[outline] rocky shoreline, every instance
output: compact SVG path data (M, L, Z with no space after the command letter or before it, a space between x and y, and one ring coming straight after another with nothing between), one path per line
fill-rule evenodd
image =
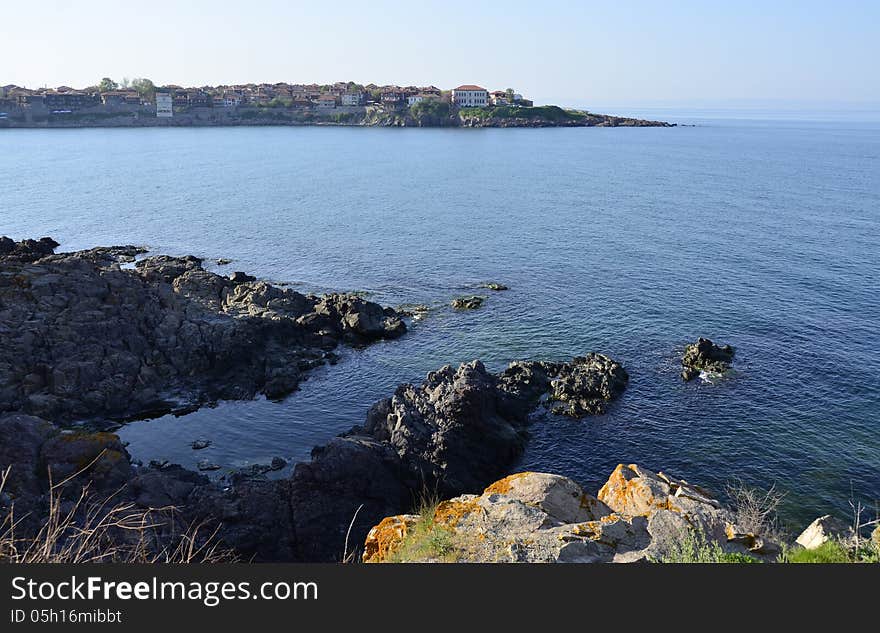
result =
M546 106L539 108L522 108L523 112L531 110L536 111L520 116L477 116L456 110L440 115L426 113L414 114L407 110L386 110L379 108L341 108L339 113L303 112L298 110L278 108L260 108L242 109L233 116L228 111L208 108L176 114L173 118L157 118L154 113L138 112L80 113L73 119L70 115L48 116L35 119L24 114L11 116L0 121L0 129L39 129L145 127L220 127L261 126L301 126L495 128L586 127L676 127L672 123L576 111L566 116L567 111L555 106Z
M453 545L441 555L423 551L403 560L636 562L668 555L682 530L696 527L726 554L771 560L779 553L779 543L747 526L701 487L636 465L620 466L595 498L564 476L530 473L510 475L529 438L529 426L600 414L625 392L630 377L619 362L594 352L565 362L518 361L493 374L478 360L430 372L420 384L404 384L369 409L363 422L313 450L310 461L296 464L290 477L270 480L265 474L281 464L242 470L218 481L176 465L135 463L112 428L122 421L180 409L189 410L220 399L279 398L293 391L312 367L334 360L338 345L361 346L405 334L404 314L351 294L306 295L260 281L238 270L226 277L205 270L199 258L152 255L137 246L105 247L56 255L53 239L15 241L0 237L0 523L15 515L18 539L36 535L59 495L78 517L95 511L74 501L87 490L101 503L108 497L127 508L162 513L148 547L164 552L193 524L217 526L209 534L244 560L336 562L359 556L369 563L393 560L426 516L414 515L429 497L439 501L426 518ZM733 351L702 339L685 351L683 367L710 368L705 363L730 362ZM809 544L826 543L827 520L809 534Z
M76 478L98 494L115 494L142 508L178 506L178 521L214 520L221 524L222 540L241 554L261 560L339 560L343 536L357 513L351 534L360 543L372 525L385 514L407 511L426 489L448 496L472 491L505 474L524 447L531 413L540 407L576 417L598 413L624 390L629 377L620 364L594 353L565 363L516 362L496 376L477 361L432 372L421 385L401 385L393 396L374 405L363 424L313 450L313 460L296 465L289 480L268 480L261 468L235 474L228 482L215 482L175 465L136 465L115 434L98 431L126 420L177 410L189 410L220 399L247 399L259 394L280 398L295 389L311 367L334 359L332 350L340 344L357 346L402 335L407 329L400 313L350 294L306 295L259 281L238 270L226 277L205 270L197 257L152 256L136 246L106 247L56 255L52 238L16 242L4 237L0 241L0 331L4 340L0 360L0 436L13 438L0 453L0 467L14 466L7 491L20 513L39 518L47 502L49 472L66 477L77 474L77 467L90 466Z
M222 399L249 399L259 394L278 399L295 390L310 368L335 360L334 350L338 345L362 346L381 339L397 338L407 331L404 321L395 311L351 294L304 295L288 288L279 288L237 271L226 277L205 270L197 257L145 256L145 250L131 245L54 255L55 241L47 238L16 243L5 237L0 240L0 332L4 344L0 356L0 411L18 411L50 419L57 423L86 420L125 420L185 410Z
M569 385L563 392L571 399L576 384L578 412L597 411L624 391L627 379L623 368L604 356L593 355L564 363L517 362L499 374L489 373L479 361L433 371L421 385L401 385L392 397L374 404L364 423L314 449L311 462L297 464L289 479L271 480L255 471L236 473L228 481L218 482L175 465L135 465L116 434L64 430L41 418L18 413L0 415L0 437L10 438L0 446L0 468L12 467L3 505L15 505L17 515L31 518L35 530L48 502L50 472L56 478L77 476L70 485L74 495L87 482L93 492L146 509L174 507L177 511L168 521L167 534L180 533L183 526L202 521L219 525L218 537L241 556L251 560L329 562L342 560L347 533L354 543L363 543L370 528L384 516L412 510L426 490L446 498L482 488L505 473L523 451L532 414L558 381Z

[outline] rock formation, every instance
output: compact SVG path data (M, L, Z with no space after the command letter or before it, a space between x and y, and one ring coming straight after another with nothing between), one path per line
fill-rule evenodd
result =
M334 294L316 297L277 287L236 272L230 279L204 270L198 257L153 256L130 264L144 250L132 246L97 249L54 255L55 242L48 238L18 242L3 237L0 246L0 411L20 411L62 423L70 420L142 417L217 400L250 398L260 393L274 399L292 392L309 369L332 357L331 350L341 343L360 346L378 339L399 337L407 328L395 311L352 295Z
M407 538L425 518L415 515L388 516L371 529L365 542L363 559L366 563L396 560L400 553L419 552L412 558L400 562L456 561L461 562L638 562L661 559L690 532L697 531L708 541L716 542L724 551L772 559L780 552L778 545L757 535L744 532L737 526L735 515L726 509L706 491L685 481L633 465L620 464L595 498L570 479L557 475L529 472L511 475L492 484L479 495L464 495L439 503L428 518L435 542L443 545L412 550L405 548Z
M686 347L681 362L683 367L681 375L684 380L689 381L700 375L701 371L705 371L722 374L729 370L735 353L734 348L729 345L719 346L708 339L699 338L697 342Z
M499 374L489 373L481 362L475 361L429 373L421 385L400 385L393 396L372 406L365 423L313 451L313 461L296 465L291 480L291 506L300 556L307 560L328 560L338 555L340 545L356 512L351 534L358 543L379 518L415 507L424 494L446 497L479 490L508 472L526 444L530 415L558 380L569 381L570 399L578 404L571 415L584 415L601 411L604 405L624 391L628 377L620 365L601 355L593 354L566 363L516 362Z
M464 296L453 299L451 303L452 307L457 310L472 310L480 308L485 301L485 297L475 295L471 296Z
M244 557L264 560L336 561L342 559L346 534L351 524L351 543L354 550L380 518L413 509L425 493L448 497L480 490L508 472L525 445L530 415L557 381L568 381L566 391L584 414L602 409L599 403L616 398L627 384L621 366L600 355L590 355L568 363L514 362L503 372L493 375L478 361L432 371L420 385L400 385L393 396L374 405L363 424L313 450L311 461L296 465L289 480L266 480L262 468L237 473L222 485L178 466L154 464L148 467L135 466L116 435L109 433L66 432L38 418L17 413L0 418L0 437L15 437L6 447L0 448L0 470L12 465L11 487L18 512L37 517L45 510L48 472L74 475L74 465L85 468L82 481L93 479L92 491L145 507L177 506L176 520L187 522L208 520L222 524L218 537Z

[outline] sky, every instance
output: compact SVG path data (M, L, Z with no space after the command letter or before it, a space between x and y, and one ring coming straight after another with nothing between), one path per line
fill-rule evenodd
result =
M472 82L493 90L511 88L539 102L589 106L594 103L686 104L785 103L879 103L880 95L880 0L656 1L488 2L356 0L310 1L251 0L241 3L153 0L145 2L46 0L38 2L0 0L0 85L86 87L102 78L148 77L157 84L204 85L256 82L327 83L352 80L361 83L438 86L445 89Z

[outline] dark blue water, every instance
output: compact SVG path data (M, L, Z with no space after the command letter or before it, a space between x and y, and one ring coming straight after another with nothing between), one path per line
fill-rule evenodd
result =
M520 467L568 474L595 489L619 462L637 462L719 489L731 478L786 491L788 516L802 521L829 510L847 511L851 488L866 500L880 498L880 253L880 123L806 122L727 120L671 129L407 130L327 128L274 128L5 131L0 132L0 233L20 238L52 235L67 251L101 244L142 243L159 252L235 259L231 268L311 289L364 289L382 303L420 302L438 306L403 339L347 354L337 367L320 369L286 402L232 402L187 416L132 423L121 433L141 459L165 458L191 466L204 457L231 468L272 458L305 459L311 447L363 420L369 404L443 364L481 358L494 369L521 358L554 359L599 350L623 362L631 374L630 388L606 415L580 421L539 420ZM736 376L719 384L683 383L677 375L680 349L700 335L736 346ZM490 294L483 310L457 314L447 307L450 299L487 280L503 282L512 290ZM211 448L195 453L188 445L199 436L213 440Z

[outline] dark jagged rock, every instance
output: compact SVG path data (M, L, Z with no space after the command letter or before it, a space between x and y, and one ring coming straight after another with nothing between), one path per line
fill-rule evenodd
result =
M572 362L550 367L551 380L549 399L554 402L552 412L577 418L590 414L600 414L604 412L606 404L621 394L628 383L628 374L621 365L604 355L592 353L583 357L576 357Z
M481 287L494 291L498 292L505 291L509 289L506 285L494 282L488 282L481 285Z
M368 413L363 432L379 441L387 443L397 452L416 486L440 486L443 493L459 492L478 488L482 482L495 478L521 453L526 441L525 431L531 403L499 388L499 378L488 372L478 360L454 369L450 365L429 374L421 385L400 385L392 398L380 401Z
M236 271L231 274L229 278L232 282L237 284L242 283L247 283L251 282L256 281L256 277L247 274L241 271Z
M142 258L132 267L123 267L145 251L132 245L53 255L54 241L46 240L0 243L0 411L20 411L60 422L100 418L127 419L161 414L221 399L247 399L261 393L277 399L295 390L306 371L328 359L327 353L341 343L360 346L379 339L399 337L407 328L396 312L352 295L308 296L259 281L234 281L203 269L200 258L160 256Z
M701 371L707 371L722 374L730 369L735 352L734 348L729 345L719 346L708 339L699 338L697 342L686 347L682 359L682 370L681 375L684 380L688 381L699 376Z
M473 296L467 296L455 298L451 303L452 307L457 310L473 310L481 307L485 299L485 297L475 295Z
M365 423L314 451L311 463L297 465L291 480L293 524L300 539L295 549L303 560L335 560L340 556L342 540L356 511L358 516L350 531L353 542L360 543L360 537L392 508L413 508L424 494L446 496L478 491L510 470L525 446L531 412L539 405L544 395L556 390L555 381L562 380L566 387L560 388L570 415L582 415L601 410L600 402L617 398L626 386L626 371L605 356L591 354L568 363L516 362L499 374L490 374L479 360L453 368L448 366L429 374L421 385L400 385L393 396L373 405Z
M397 312L399 316L413 317L417 319L423 318L431 309L428 305L422 304L404 304L397 307Z
M0 236L0 257L8 259L14 259L23 262L30 262L53 253L55 248L60 245L50 237L44 237L37 240L27 239L17 242L6 236Z

